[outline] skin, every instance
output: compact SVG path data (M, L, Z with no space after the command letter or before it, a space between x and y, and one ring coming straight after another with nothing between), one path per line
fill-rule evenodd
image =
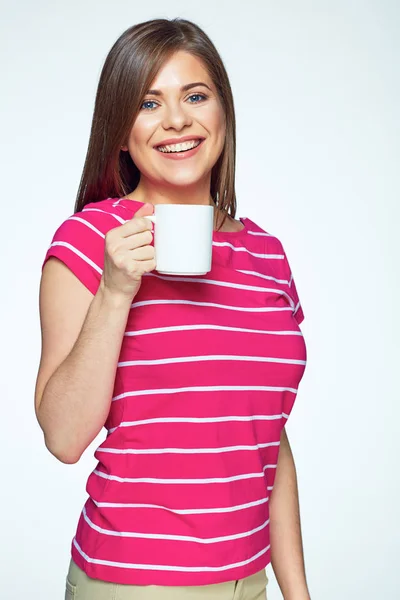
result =
M140 181L136 189L125 197L154 205L160 203L215 205L210 195L211 172L223 149L226 129L224 111L215 86L201 60L185 51L178 51L164 64L151 84L150 90L158 90L161 94L147 93L125 145L121 149L128 152L141 174ZM199 150L193 157L180 161L166 159L154 146L169 138L179 138L193 134L205 138ZM222 230L235 231L244 228L241 222L228 217ZM188 90L182 90L182 86L200 82L206 85L197 85ZM215 208L215 219L218 216Z
M283 428L280 440L280 447L274 486L270 499L270 526L271 564L284 600L311 600L306 579L302 540L297 479L295 464L290 445L285 428Z

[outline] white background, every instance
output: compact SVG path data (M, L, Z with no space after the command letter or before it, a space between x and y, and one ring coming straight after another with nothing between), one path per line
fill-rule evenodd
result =
M399 514L399 393L397 384L399 319L399 152L399 40L400 6L396 0L269 1L188 1L22 0L1 7L1 243L2 261L1 284L1 395L2 417L1 456L1 597L5 600L62 599L71 541L85 496L86 478L95 465L92 453L105 436L101 433L76 466L62 465L46 449L33 411L33 394L40 353L38 293L42 259L56 227L71 214L86 151L97 83L102 63L115 40L129 26L151 18L180 16L194 21L206 31L220 51L232 83L238 122L237 184L239 216L247 216L281 239L289 258L306 317L302 327L308 349L308 364L288 426L298 471L307 574L313 600L367 600L400 597L398 559L400 551ZM269 600L282 598L269 565Z

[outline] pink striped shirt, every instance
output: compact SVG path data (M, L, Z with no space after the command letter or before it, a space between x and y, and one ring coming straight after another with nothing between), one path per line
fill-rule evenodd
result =
M138 295L133 299L120 354L111 407L105 426L108 436L95 452L98 463L86 482L88 497L81 514L71 549L73 559L90 577L123 584L150 585L203 585L245 578L264 568L270 562L269 501L274 482L281 432L292 409L306 365L306 346L299 325L304 317L286 255L280 241L247 218L241 218L244 228L238 232L214 232L212 271L201 277L165 276L154 271L144 276ZM142 203L130 200L109 199L87 205L82 212L69 217L57 230L45 259L54 256L61 260L94 295L98 289L104 262L104 239L106 232L132 218Z

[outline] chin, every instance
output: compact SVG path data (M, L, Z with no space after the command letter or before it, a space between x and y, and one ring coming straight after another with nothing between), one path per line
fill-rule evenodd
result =
M188 187L193 186L200 183L204 178L204 174L200 175L188 174L183 173L177 174L173 177L165 177L163 181L172 187Z

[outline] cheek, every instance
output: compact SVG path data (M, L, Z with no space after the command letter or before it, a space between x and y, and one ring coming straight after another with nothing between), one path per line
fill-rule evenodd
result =
M215 124L216 140L216 144L215 142L214 149L216 154L218 157L221 153L225 143L226 131L225 122L223 121L218 120Z
M222 109L212 111L209 116L209 121L210 131L214 132L214 134L218 140L222 143L225 137L226 130L225 121L225 117Z
M152 149L148 142L155 127L150 124L148 119L144 120L137 119L131 131L128 145L130 154L133 161L137 166L141 170L145 169L145 166L148 162L147 153L153 150Z
M154 119L148 118L142 120L139 116L131 130L130 141L137 146L146 144L151 136L155 126Z

